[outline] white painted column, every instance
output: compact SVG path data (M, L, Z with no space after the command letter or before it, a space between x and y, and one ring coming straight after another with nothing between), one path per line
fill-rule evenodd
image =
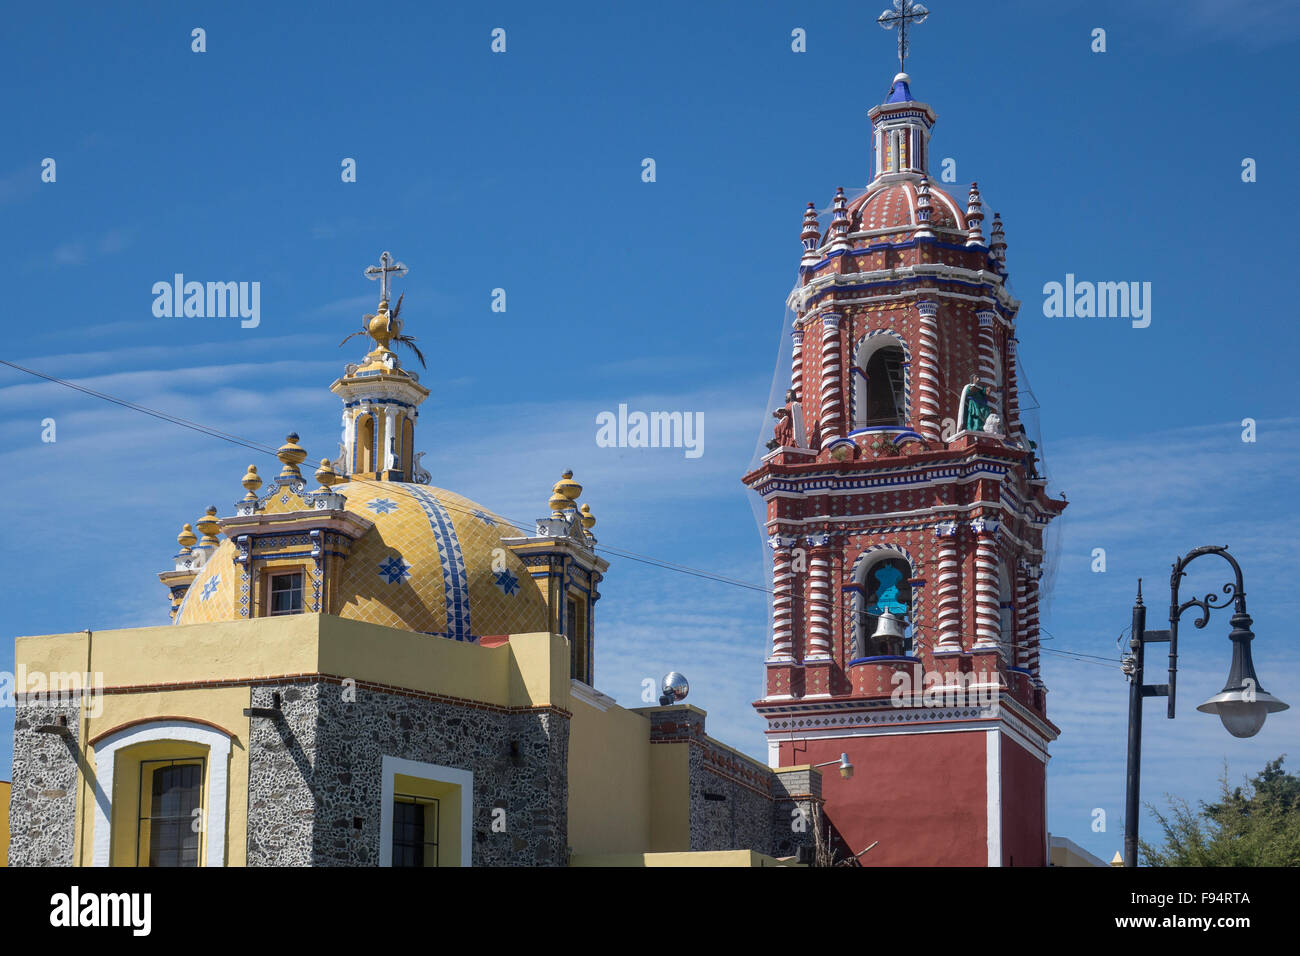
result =
M1034 680L1041 683L1039 654L1040 642L1039 609L1039 584L1040 570L1036 567L1030 567L1026 576L1026 595L1024 608L1025 622L1025 639L1027 658L1025 666L1029 669Z
M801 401L802 395L803 363L802 346L803 348L804 331L796 327L792 333L793 347L791 385L796 402Z
M775 660L793 660L793 596L794 575L791 569L792 549L798 538L775 535L769 538L769 545L773 551L773 598L771 658Z
M1005 390L1005 408L1007 419L1007 435L1013 434L1010 426L1020 421L1020 411L1018 395L1017 360L1016 352L1017 342L1013 335L1008 335L1006 348L1008 373Z
M921 301L916 304L920 317L920 329L918 362L919 370L919 429L924 438L937 443L941 438L940 422L940 406L938 353L938 325L937 321L938 301Z
M936 525L935 533L939 543L938 578L938 632L937 652L961 651L961 573L957 547L958 522L948 521Z
M841 361L839 336L840 318L835 312L822 316L823 327L821 373L821 448L843 436L842 411Z
M831 567L829 544L831 537L827 534L810 536L807 541L812 547L809 563L809 579L807 609L809 644L804 659L825 659L830 657L833 631L832 610Z
M355 447L355 411L346 408L343 413L343 422L344 466L343 473L350 475L353 471L353 466Z
M384 411L384 433L381 438L383 455L383 467L387 470L395 469L396 465L394 457L396 409L392 406L387 406Z
M976 518L970 522L971 529L977 536L975 563L975 610L976 622L974 647L978 649L996 648L999 643L1001 626L1000 609L1000 575L996 541L997 523L993 518Z
M1026 632L1027 584L1027 570L1023 562L1017 562L1013 616L1016 644L1013 662L1015 666L1024 669L1028 669L1029 649Z
M979 325L979 338L980 378L987 391L990 407L1001 415L1002 405L1000 399L994 391L998 381L996 373L996 352L994 338L994 329L995 313L991 311L982 311L977 314Z

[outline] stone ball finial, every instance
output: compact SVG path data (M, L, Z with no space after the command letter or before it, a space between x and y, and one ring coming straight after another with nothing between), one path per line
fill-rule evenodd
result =
M562 517L564 513L570 505L569 499L557 491L551 497L548 502L553 517L557 518Z
M334 471L328 459L322 457L319 468L315 471L315 477L322 489L328 491L332 486L341 482L342 480Z
M246 473L240 482L247 491L245 500L256 500L257 496L256 492L261 486L263 482L258 473L255 465L250 464Z
M196 523L197 530L203 535L201 542L202 546L215 546L218 542L216 537L219 530L219 520L217 514L217 507L209 506L204 514Z
M191 525L186 522L177 537L177 542L182 548L184 553L188 553L197 542L197 538Z
M299 437L296 433L291 433L287 436L285 444L280 447L277 452L277 457L283 465L280 474L280 478L296 478L301 479L301 474L298 467L307 457L307 452L298 445Z
M563 474L561 480L554 485L553 494L561 495L570 502L576 500L583 490L581 485L573 480L573 474L572 470L566 470Z
M591 512L589 504L583 504L580 509L581 521L584 528L589 531L593 528L596 523L596 518Z

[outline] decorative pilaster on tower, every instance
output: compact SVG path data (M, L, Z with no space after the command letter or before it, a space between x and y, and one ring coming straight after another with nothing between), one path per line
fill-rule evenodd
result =
M977 312L979 334L978 338L979 348L979 378L989 390L989 403L991 408L998 408L998 397L992 390L998 380L997 372L998 360L994 332L996 313L990 310Z
M1010 436L1015 434L1015 427L1020 424L1020 410L1018 394L1018 379L1017 370L1018 360L1016 352L1018 341L1013 334L1008 334L1005 347L1007 363L1007 378L1003 405L1005 409L1007 422L1007 432Z
M1026 561L1025 598L1022 606L1024 623L1024 645L1027 651L1027 661L1025 666L1029 671L1036 687L1043 689L1040 673L1039 651L1040 647L1039 599L1041 567Z
M795 402L801 401L803 372L803 354L804 330L800 327L796 327L792 332L792 366L790 391Z
M1000 603L1001 584L997 543L998 523L995 518L981 517L970 521L970 529L976 537L975 573L975 649L997 648L1001 636Z
M833 632L833 607L831 579L830 535L820 534L807 538L810 548L808 560L809 573L808 626L809 637L806 648L806 660L830 658Z
M843 437L843 429L841 407L843 403L840 356L840 316L832 311L822 314L821 396L820 423L821 448L825 448Z
M929 442L938 442L941 437L941 425L939 377L938 301L925 300L917 303L917 310L920 317L919 356L919 431Z
M956 521L944 521L935 526L935 534L938 545L937 579L938 593L937 625L939 634L936 649L937 653L961 652L961 569L959 564L957 535L959 526Z
M793 633L794 575L792 571L792 550L799 539L777 535L768 540L773 553L773 599L771 661L793 661Z

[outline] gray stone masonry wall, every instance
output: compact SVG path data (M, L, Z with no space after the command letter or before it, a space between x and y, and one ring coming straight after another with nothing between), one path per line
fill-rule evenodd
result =
M471 826L472 858L475 865L563 865L567 862L568 718L553 711L508 712L465 704L412 697L358 686L352 703L344 700L344 688L336 683L322 681L253 688L253 707L271 707L273 693L281 694L282 718L254 720L250 743L248 865L376 866L379 861L382 756L388 755L468 770L474 774ZM492 832L493 808L505 809L505 832Z
M80 707L76 701L58 703L29 699L22 694L15 709L11 800L9 866L69 866L73 864L79 755ZM66 718L70 738L36 731L37 726L56 723L60 716Z
M814 846L813 816L820 808L821 774L813 770L779 774L769 768L722 746L705 734L706 713L690 707L671 706L645 709L651 722L651 743L686 743L688 747L690 850L701 851L747 849L778 857L793 856L800 845ZM798 818L793 812L797 805L803 811Z

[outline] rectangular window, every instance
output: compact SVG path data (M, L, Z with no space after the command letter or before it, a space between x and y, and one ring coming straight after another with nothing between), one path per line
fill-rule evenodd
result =
M141 809L139 829L142 837L138 863L147 855L149 867L198 867L202 809L201 794L204 766L202 761L169 761L163 766L156 766L156 761L144 761L141 765L142 782L149 781L141 790Z
M438 867L439 799L395 794L393 808L393 826L392 867Z
M295 573L273 575L270 580L268 612L271 616L301 613L303 609L303 575L299 572Z

